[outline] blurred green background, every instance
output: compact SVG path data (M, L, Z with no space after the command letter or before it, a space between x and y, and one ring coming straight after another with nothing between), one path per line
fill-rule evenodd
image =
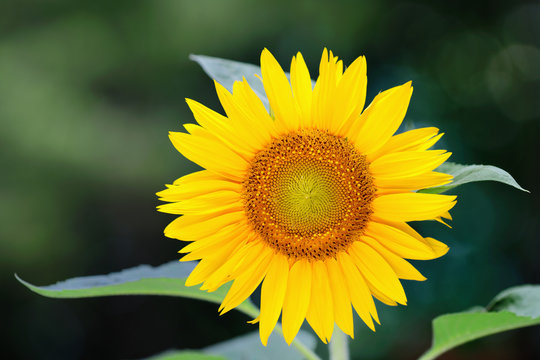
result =
M482 2L458 1L251 1L247 0L73 1L3 0L0 4L0 82L1 206L0 249L3 319L2 352L8 359L136 359L172 348L199 348L255 329L243 315L230 313L219 318L216 305L174 298L133 297L55 301L32 294L13 279L13 272L40 286L75 276L102 274L143 263L157 265L176 258L182 243L163 237L162 230L173 217L156 212L156 190L196 168L174 150L166 134L193 120L183 98L190 97L220 110L211 80L187 57L192 52L258 64L261 49L267 46L287 69L292 55L301 50L314 74L324 46L329 47L348 64L361 54L367 55L369 80L368 101L381 90L412 80L415 90L407 119L417 126L434 125L446 132L441 145L453 152L452 161L496 165L509 171L531 195L500 184L482 183L459 187L452 230L431 222L420 230L449 244L451 251L444 258L426 263L414 262L429 279L424 283L405 282L410 305L396 308L379 305L382 324L374 334L358 321L351 357L361 359L413 359L430 346L430 321L436 315L486 304L496 293L512 285L540 282L540 261L538 140L540 119L540 3L499 0ZM490 337L448 353L442 359L540 359L540 329L530 328Z

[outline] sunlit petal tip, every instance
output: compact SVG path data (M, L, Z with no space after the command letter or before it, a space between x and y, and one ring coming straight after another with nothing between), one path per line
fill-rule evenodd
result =
M425 240L432 248L435 254L435 258L441 257L442 256L446 254L450 250L449 246L435 239L426 236Z
M441 217L449 220L453 220L451 214L448 212L447 212L443 214L442 213Z
M451 229L452 229L452 226L450 225L441 218L443 217L437 217L433 220L435 220L440 223L446 226Z
M261 54L261 67L264 67L264 64L268 61L273 61L277 62L277 61L271 52L266 48L264 48Z
M192 258L191 258L190 254L187 254L185 255L179 259L180 262L184 262L197 260ZM192 285L188 285L186 286L190 286Z
M227 313L233 309L235 308L233 307L221 307L217 310L219 311L219 315L222 316Z
M254 319L249 321L247 321L247 323L252 324L254 324L259 323L260 319L260 316L258 316Z
M213 80L215 88L218 94L222 93L222 94L226 93L230 94L230 93L221 83L216 80Z
M290 346L294 340L294 339L296 335L293 337L289 337L284 334L284 339L288 346Z
M186 279L185 284L185 286L191 287L202 283L203 281L199 279L198 279L194 276L195 272L192 272L190 276Z

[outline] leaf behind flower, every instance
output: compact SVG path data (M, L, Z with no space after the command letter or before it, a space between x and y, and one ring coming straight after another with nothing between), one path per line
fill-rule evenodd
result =
M467 183L483 181L494 181L506 184L525 192L529 192L529 191L521 187L511 175L504 170L494 166L488 165L466 165L449 162L446 162L440 166L435 170L444 173L449 174L454 176L453 181L449 184L422 190L419 192L430 193L443 193L456 187Z
M211 293L200 290L196 287L185 287L185 281L195 266L196 262L185 262L173 261L156 267L143 265L104 275L79 277L70 279L46 286L37 286L23 280L19 276L15 275L18 281L34 292L47 297L56 298L81 298L119 295L157 295L176 296L202 300L220 304L224 298L229 288L228 283ZM249 299L235 309L255 318L259 311Z

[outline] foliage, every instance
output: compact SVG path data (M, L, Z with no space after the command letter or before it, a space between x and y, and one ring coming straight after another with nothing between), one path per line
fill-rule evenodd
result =
M428 360L436 358L440 354L464 343L486 336L513 329L540 324L540 285L526 285L507 289L496 296L486 308L477 307L465 312L442 315L433 320L433 343L431 347L419 360Z

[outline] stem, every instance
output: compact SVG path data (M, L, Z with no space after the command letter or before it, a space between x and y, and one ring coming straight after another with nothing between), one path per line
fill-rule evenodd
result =
M316 354L299 340L298 341L298 337L295 337L291 344L293 346L303 355L306 360L321 360L320 357ZM283 331L281 326L278 324L275 329L276 331L282 335L283 335Z
M349 360L348 336L341 331L338 327L335 327L333 336L329 344L330 360Z

